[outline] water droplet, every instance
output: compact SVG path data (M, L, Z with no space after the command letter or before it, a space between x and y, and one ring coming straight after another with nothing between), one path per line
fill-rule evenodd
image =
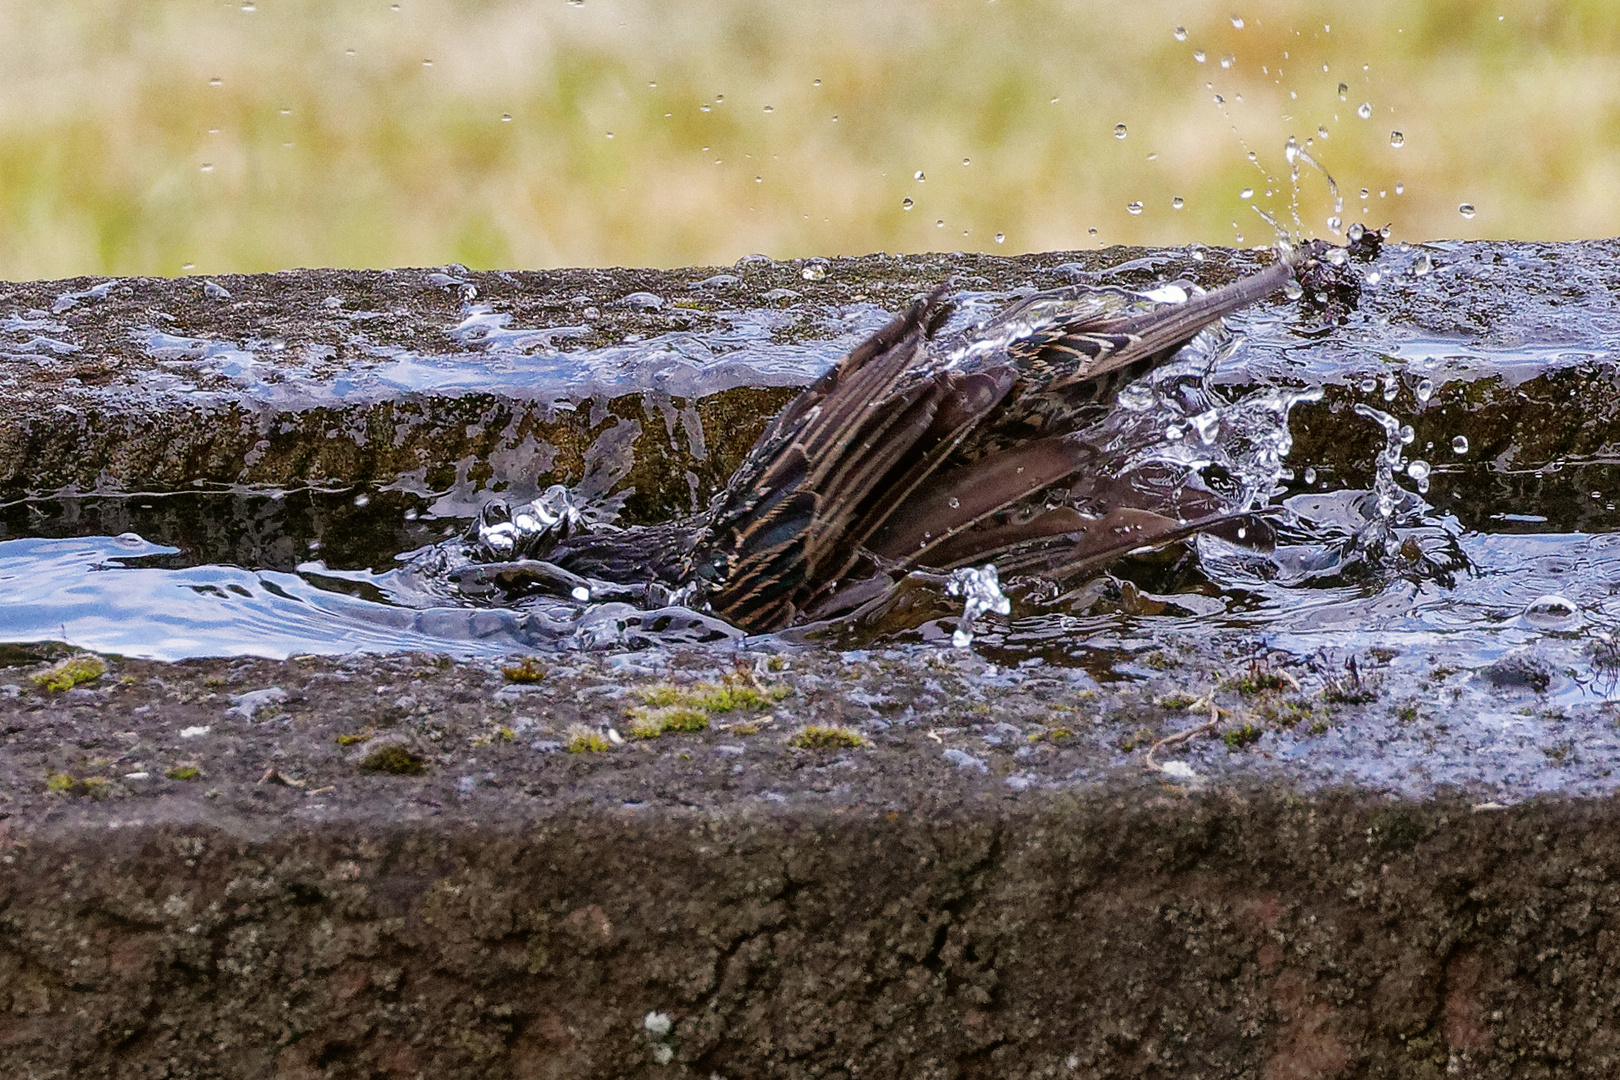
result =
M1477 211L1473 204L1464 202L1458 205L1458 213L1466 219L1470 219L1474 217Z
M1347 231L1347 237L1350 241L1355 242L1360 241L1365 234L1365 228L1359 223L1353 223Z
M1234 28L1239 29L1243 29L1245 24L1242 16L1235 14L1231 16L1231 23Z
M1404 146L1404 134L1398 130L1393 130L1390 135L1390 146L1397 148Z
M763 108L763 112L769 114L774 112L773 106L769 105L765 105Z
M1425 276L1431 273L1434 268L1430 255L1426 252L1419 252L1412 262L1411 267L1412 273L1416 276Z
M1415 430L1411 424L1402 424L1399 430L1399 438L1402 445L1411 445L1415 438Z
M1059 103L1060 97L1055 96L1050 99L1050 103L1054 105Z
M1328 129L1324 126L1319 126L1317 134L1323 140L1327 140L1329 137Z
M1117 123L1114 129L1114 135L1116 139L1122 140L1126 138L1128 133L1126 124L1122 123Z
M614 133L610 131L605 133L605 137L610 140L614 138Z
M1132 201L1127 204L1126 209L1133 215L1138 215L1142 212L1143 204L1139 201Z
M1307 466L1303 473L1303 478L1306 484L1315 484L1317 478L1317 474L1314 467Z
M1384 380L1383 399L1387 402L1393 401L1397 395L1399 390L1399 383L1394 375L1387 375Z
M1098 234L1098 228L1095 226L1090 226L1088 229L1088 235L1094 236Z
M1461 455L1466 454L1469 449L1469 441L1465 435L1457 435L1451 441L1451 447L1454 453Z
M926 178L924 173L921 169L914 173L914 179L919 182L925 182Z
M908 197L902 201L902 209L908 211L914 207L914 201Z
M1404 182L1397 182L1394 188L1396 195L1399 196L1404 194Z
M369 505L371 500L368 494L362 493L355 496L352 503L358 508L364 508Z
M724 99L724 94L716 94L715 99L715 104L723 103Z
M998 244L1001 244L1005 242L1005 234L1001 232L997 232L994 237L994 241Z
M656 89L658 84L654 81L649 81L648 86L649 89Z
M218 88L222 86L223 82L221 77L216 76L209 79L209 84L211 87Z
M971 158L964 157L961 163L965 166L970 166L971 162Z
M1218 93L1213 95L1213 102L1218 105L1224 105L1225 101L1224 96Z
M1339 97L1341 101L1346 101L1348 88L1347 84L1342 82L1338 84L1337 91Z
M1176 41L1181 42L1185 41L1187 37L1187 30L1182 26L1176 26L1173 31L1173 36Z
M1206 62L1206 55L1204 50L1195 50L1193 55L1196 62L1201 64Z
M510 113L503 113L501 117L501 122L511 122L512 117Z
M941 228L945 227L945 223L944 219L936 219L936 227Z
M424 67L429 67L433 66L433 60L429 58L425 58L422 62Z
M754 179L754 183L762 183L763 177L757 175Z
M208 173L213 171L214 165L208 161L200 165L200 171L204 173Z
M953 496L948 499L948 506L952 509L960 509L960 502L959 498Z
M241 10L246 13L252 13L256 11L256 7L252 2L241 4Z
M1569 599L1555 594L1542 596L1530 602L1523 611L1523 619L1526 624L1538 629L1553 631L1577 629L1580 618L1579 606Z
M1247 188L1247 187L1240 190L1239 195L1240 199L1249 200L1253 198L1254 192L1252 188Z
M346 56L350 57L354 57L356 54L356 49L350 48L345 51Z
M1370 376L1363 379L1359 385L1360 391L1365 394L1370 394L1376 392L1378 385L1376 378Z
M1431 469L1429 464L1425 461L1418 459L1410 462L1406 467L1406 474L1417 481L1421 490L1426 490Z
M1365 120L1370 118L1372 114L1372 108L1369 102L1362 102L1357 109L1357 116Z
M1425 377L1420 379L1415 388L1414 392L1417 399L1420 403L1427 403L1433 395L1434 389L1434 383L1432 379Z
M1220 66L1224 69L1231 69L1235 64L1235 56L1231 54L1225 54L1220 61Z
M1172 198L1172 208L1177 210L1182 209L1184 205L1183 197L1177 196Z
M1326 224L1331 233L1336 234L1340 232L1342 225L1342 220L1338 215L1328 217Z
M701 105L700 106L700 112L707 113L711 111L711 106L706 103Z

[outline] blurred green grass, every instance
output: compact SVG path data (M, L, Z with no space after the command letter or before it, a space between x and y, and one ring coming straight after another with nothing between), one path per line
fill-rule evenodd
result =
M253 271L295 267L465 264L474 267L727 264L752 251L779 257L957 249L1007 253L1128 243L1266 243L1276 235L1250 203L1302 235L1325 235L1334 209L1324 178L1309 169L1293 185L1282 147L1294 135L1339 181L1345 223L1391 224L1399 238L1609 236L1620 232L1620 11L1610 0L1568 2L1163 3L949 0L924 4L487 0L483 2L100 0L96 4L0 1L0 278Z

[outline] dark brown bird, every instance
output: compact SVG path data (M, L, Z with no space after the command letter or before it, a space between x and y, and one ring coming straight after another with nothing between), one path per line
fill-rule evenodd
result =
M1088 572L1132 550L1171 540L1210 524L1213 518L1186 522L1129 506L1108 505L1105 478L1097 478L1098 451L1084 430L1107 413L1124 385L1167 361L1210 323L1283 289L1300 257L1178 304L1152 305L1125 291L1077 286L1031 295L973 331L942 340L936 337L950 310L938 287L864 342L774 418L706 515L694 523L564 539L542 557L569 573L621 581L636 575L692 588L688 602L751 632L767 632L848 612L912 569L944 570L994 559L1004 572L1036 573L1060 579ZM1096 479L1098 513L1083 513L1070 498L1048 508L1040 497L1053 486L1082 487Z

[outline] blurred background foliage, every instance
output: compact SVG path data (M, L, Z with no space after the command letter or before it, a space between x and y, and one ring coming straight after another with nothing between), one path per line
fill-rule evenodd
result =
M1277 235L1256 207L1298 235L1330 235L1330 218L1392 226L1398 238L1613 236L1620 228L1620 7L1611 0L1287 0L1141 3L1122 0L942 0L891 4L722 0L253 0L0 0L0 278L253 271L305 266L467 265L473 267L727 264L753 251L779 257L935 250L1031 251L1130 243L1265 244ZM1338 181L1340 212L1322 172L1307 167L1293 183L1284 147L1291 136Z

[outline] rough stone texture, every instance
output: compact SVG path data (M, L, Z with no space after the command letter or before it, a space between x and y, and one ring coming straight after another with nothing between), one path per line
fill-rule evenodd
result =
M1611 807L1569 805L1477 812L1457 801L1397 807L1353 795L1301 799L1270 791L1171 800L1149 790L1014 801L973 796L947 806L917 791L896 809L858 805L812 810L646 811L396 825L374 819L263 831L226 815L114 829L109 821L5 831L2 1063L11 1076L1074 1076L1610 1076L1620 1054L1612 989L1620 862ZM655 1039L644 1018L668 1015L669 1035Z
M772 706L713 715L710 731L641 740L598 754L562 750L572 724L625 724L639 689L672 684L598 657L555 666L536 684L511 683L494 665L440 663L421 657L113 664L107 676L63 693L34 688L15 667L0 676L0 1075L38 1077L933 1077L1609 1076L1620 1050L1613 983L1620 855L1613 800L1496 805L1445 793L1421 801L1311 786L1269 754L1206 740L1159 756L1196 765L1191 785L1143 768L1148 740L1190 726L1157 692L1213 673L1180 670L1156 684L1096 690L1054 671L999 690L972 654L845 658L810 654L762 678L785 694ZM802 723L838 721L864 733L865 747L799 751L789 738ZM366 768L377 745L410 749L423 771L399 776ZM700 649L663 672L678 685L720 676ZM1388 721L1388 701L1334 707L1333 725ZM1234 715L1253 690L1226 686L1217 698ZM671 1023L664 1037L646 1027L655 1012Z

